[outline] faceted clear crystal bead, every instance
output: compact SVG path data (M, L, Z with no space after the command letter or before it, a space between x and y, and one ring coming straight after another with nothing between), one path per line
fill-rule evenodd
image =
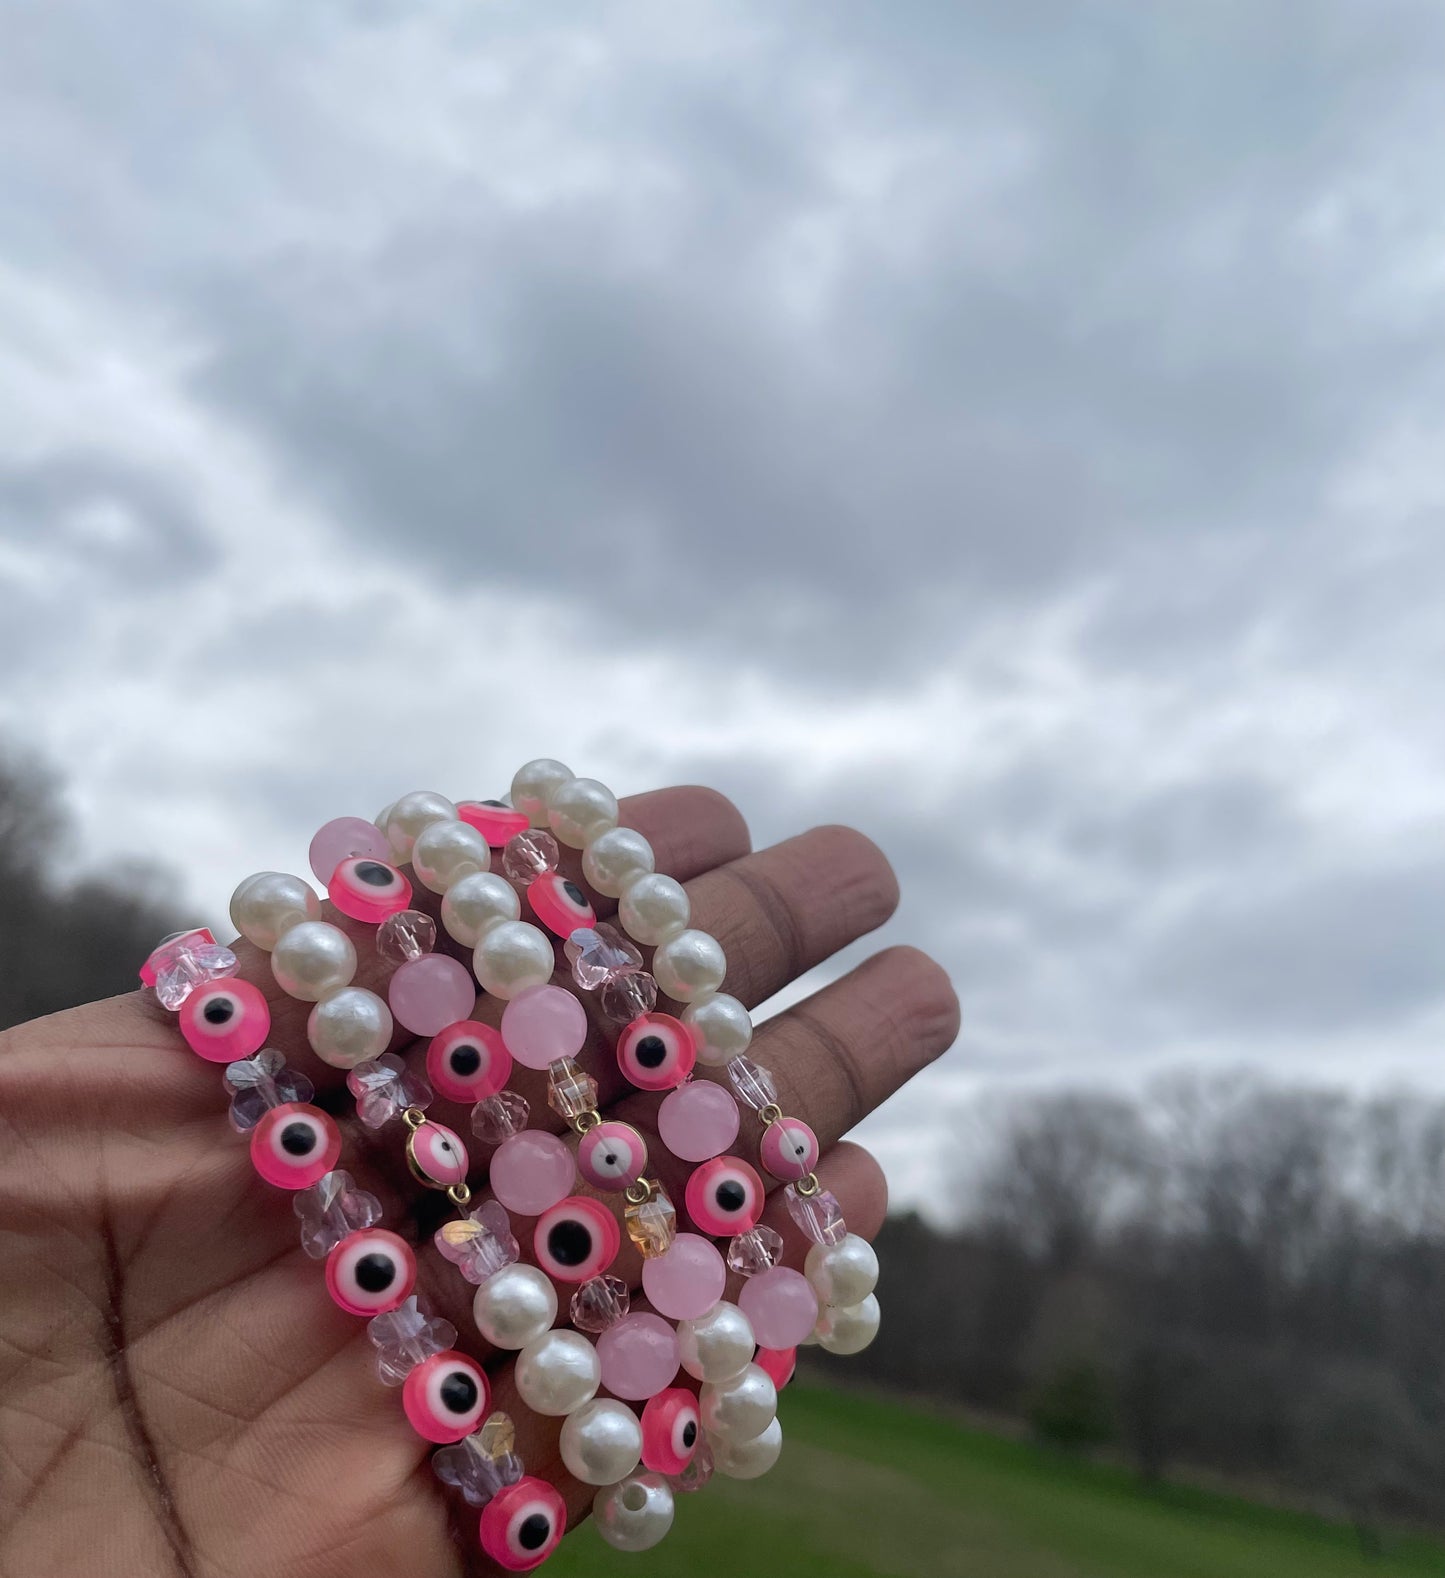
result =
M534 828L512 836L504 847L502 858L503 870L508 879L522 887L528 886L540 876L557 869L559 862L559 848L556 840L549 831Z
M572 1057L554 1061L549 1067L548 1084L548 1105L560 1116L569 1121L596 1108L598 1093L598 1081L583 1072Z
M382 1217L381 1206L374 1196L355 1187L354 1181L346 1170L333 1170L314 1185L293 1195L293 1209L301 1223L301 1244L310 1258L324 1259L349 1233L375 1225Z
M508 1213L496 1200L485 1203L466 1217L446 1222L436 1233L434 1241L440 1253L459 1268L461 1274L468 1282L479 1285L504 1267L517 1261L520 1255L519 1244L512 1232Z
M315 1089L307 1077L286 1067L281 1052L267 1047L251 1057L228 1064L224 1074L225 1085L234 1092L229 1109L230 1122L237 1132L245 1133L252 1129L270 1108L289 1103L310 1103Z
M729 1079L740 1100L757 1112L777 1101L777 1090L770 1071L745 1055L740 1055L730 1060L726 1067Z
M425 956L434 950L437 936L437 927L433 917L421 911L409 909L390 915L378 928L376 936L377 953L393 964L400 965Z
M727 1264L731 1270L745 1277L751 1277L771 1269L780 1262L784 1248L782 1236L769 1226L760 1225L748 1231L737 1235L731 1241L727 1255Z
M839 1243L848 1235L840 1204L831 1190L821 1189L812 1196L801 1195L794 1184L788 1184L783 1191L787 1207L793 1219L803 1233L814 1243L829 1246Z
M641 969L642 952L617 928L605 922L599 922L595 927L579 929L571 933L564 945L564 952L571 966L573 977L579 988L590 991L602 987L612 976Z
M213 934L205 927L169 935L148 957L140 971L141 982L154 990L157 999L168 1011L177 1012L194 990L207 981L234 975L240 967L237 956L228 948L216 944Z
M600 988L599 1002L605 1016L613 1023L625 1025L654 1010L658 996L657 983L650 973L639 969L610 977Z
M625 1213L625 1223L629 1236L645 1260L667 1253L676 1236L676 1211L667 1193L659 1188L648 1200L639 1204L628 1204Z
M630 1293L626 1283L614 1276L603 1275L592 1278L583 1284L572 1296L570 1310L573 1325L581 1330L596 1334L607 1330L628 1314L630 1309Z
M471 1125L474 1135L486 1144L497 1145L526 1129L530 1112L529 1103L520 1093L507 1089L476 1103L472 1112Z
M682 1472L668 1477L669 1482L675 1493L689 1494L702 1490L714 1475L713 1453L705 1438L698 1441L691 1459Z
M458 1489L469 1504L476 1507L484 1506L501 1490L524 1478L524 1465L514 1451L515 1437L511 1420L504 1414L496 1414L478 1431L457 1443L443 1447L433 1454L431 1461L433 1470L441 1481ZM504 1422L504 1428L493 1428L496 1421Z
M390 1386L401 1385L411 1370L426 1359L453 1346L457 1337L456 1328L447 1320L426 1315L420 1308L416 1295L412 1295L395 1311L376 1316L368 1322L368 1335L376 1349L376 1368L381 1381Z
M425 1109L433 1101L433 1091L424 1076L408 1069L402 1058L387 1052L379 1058L356 1064L348 1073L347 1084L356 1101L358 1115L367 1127L378 1129L397 1118L410 1107Z

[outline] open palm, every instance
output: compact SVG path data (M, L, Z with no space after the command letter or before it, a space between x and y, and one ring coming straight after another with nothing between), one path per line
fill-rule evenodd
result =
M365 1327L329 1302L316 1264L302 1253L289 1197L261 1183L227 1120L218 1069L189 1055L170 1017L134 994L54 1015L0 1037L0 1578L265 1574L270 1578L494 1572L477 1545L475 1512L437 1482L393 1392L377 1383ZM714 791L680 787L624 801L621 818L652 841L659 868L686 882L696 923L718 937L730 961L726 988L752 1007L888 918L897 900L896 881L877 847L847 828L819 828L754 855L739 813ZM851 1230L871 1236L885 1214L886 1186L875 1160L840 1136L950 1044L957 1030L957 1002L942 969L914 949L891 948L758 1029L752 1054L774 1071L784 1107L811 1122L824 1149L818 1177L841 1199ZM238 942L243 974L271 999L273 1044L317 1082L317 1102L342 1118L344 1167L382 1202L387 1225L422 1245L418 1292L460 1330L459 1346L487 1363L497 1406L513 1413L527 1470L557 1483L576 1522L594 1493L567 1476L556 1450L559 1424L516 1404L509 1355L486 1350L470 1320L470 1286L426 1244L446 1205L411 1182L394 1129L373 1133L351 1118L344 1079L308 1051L304 1005L278 992L263 953ZM580 1058L601 1084L600 1105L647 1135L660 1179L678 1199L686 1173L655 1140L658 1099L625 1088L604 1031L596 1025ZM375 954L369 930L327 911L358 942L358 983L383 989L389 967ZM545 1076L518 1067L514 1083L532 1103L533 1120L564 1129L545 1104ZM777 1195L766 1216L801 1253ZM466 1112L440 1100L432 1111L466 1133ZM625 1239L619 1274L637 1285L640 1267ZM481 998L477 1017L496 1024L501 1004Z

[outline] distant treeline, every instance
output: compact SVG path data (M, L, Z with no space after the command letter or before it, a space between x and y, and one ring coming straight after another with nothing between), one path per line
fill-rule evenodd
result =
M850 1366L888 1385L1018 1416L1059 1446L1107 1445L1128 1455L1147 1478L1178 1464L1220 1470L1353 1517L1367 1540L1379 1520L1445 1521L1445 1104L1413 1093L1373 1100L1234 1077L1175 1079L1136 1101L1095 1093L1043 1093L989 1109L972 1163L958 1181L964 1220L948 1232L911 1215L893 1218L880 1245L885 1277L885 1334Z

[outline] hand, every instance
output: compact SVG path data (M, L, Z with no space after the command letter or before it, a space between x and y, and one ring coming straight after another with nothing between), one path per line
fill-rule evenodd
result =
M0 1035L0 1569L5 1578L252 1574L281 1578L493 1572L477 1546L475 1511L435 1478L394 1392L377 1382L365 1326L326 1298L319 1265L302 1254L290 1198L253 1174L245 1141L229 1129L219 1067L191 1056L172 1019L135 993L49 1017ZM738 811L713 791L682 787L624 801L622 818L653 842L659 867L687 883L696 924L716 934L730 961L726 988L752 1007L889 918L897 901L896 879L876 846L847 828L820 828L753 855ZM886 1184L875 1160L840 1136L949 1046L957 1031L957 1003L944 971L917 950L892 947L757 1030L752 1055L775 1072L784 1108L813 1124L824 1150L818 1177L840 1197L851 1230L871 1236L885 1216ZM513 1413L526 1469L559 1485L576 1522L594 1492L570 1479L557 1456L558 1425L516 1403L509 1355L486 1351L470 1318L471 1287L424 1242L417 1291L459 1329L458 1346L487 1363L498 1407ZM410 1238L429 1237L439 1206L410 1180L395 1129L370 1131L343 1117L343 1166L383 1203L386 1225ZM318 1084L318 1103L347 1112L344 1075L319 1063L306 1045L306 1006L278 992L263 954L241 942L242 974L265 991L273 1011L272 1043ZM660 1178L677 1200L688 1168L671 1160L655 1137L656 1098L624 1090L607 1035L596 1029L581 1057L603 1086L599 1105L645 1131ZM385 986L371 931L328 912L358 942L358 984ZM545 1104L545 1077L519 1067L514 1083L531 1101L533 1119L563 1129ZM776 1193L767 1212L799 1261L798 1239ZM467 1133L465 1112L439 1100L432 1112ZM639 1267L626 1238L621 1274L636 1283ZM500 1005L484 999L478 1013L495 1023ZM757 1135L746 1127L738 1145L748 1155Z

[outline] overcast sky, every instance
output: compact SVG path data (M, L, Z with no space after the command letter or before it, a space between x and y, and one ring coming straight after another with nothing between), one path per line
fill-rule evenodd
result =
M1138 1081L1164 1066L1256 1064L1288 1077L1445 1084L1445 444L1445 12L1431 0L1312 0L1188 6L738 0L546 6L485 0L0 1L0 728L61 768L91 862L141 855L177 866L200 913L218 918L239 874L300 868L313 827L425 785L461 797L502 793L520 760L551 753L625 791L699 777L734 794L761 843L814 821L854 820L892 854L906 898L884 939L920 942L948 964L965 1005L962 1041L937 1070L868 1126L903 1195L917 1191L941 1102L986 1087L1052 1079Z

